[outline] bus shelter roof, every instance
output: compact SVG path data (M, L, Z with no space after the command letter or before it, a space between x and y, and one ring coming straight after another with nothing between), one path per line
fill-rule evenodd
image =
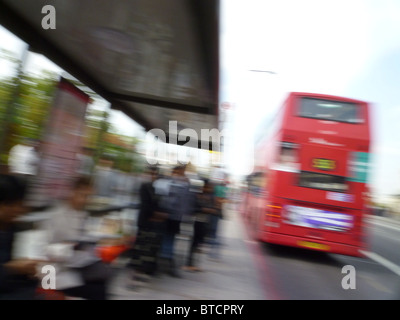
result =
M146 131L155 128L162 129L167 135L167 142L172 142L171 137L186 127L187 139L177 144L183 144L188 140L191 134L201 138L201 129L218 128L219 76L219 0L67 0L0 0L0 23L24 41L29 44L32 51L41 53L107 100L114 109L120 110L141 125ZM47 4L55 8L55 29L45 29L48 11L43 9ZM170 121L176 121L176 125L170 126ZM211 143L204 143L203 146L211 147ZM202 145L198 138L198 148Z

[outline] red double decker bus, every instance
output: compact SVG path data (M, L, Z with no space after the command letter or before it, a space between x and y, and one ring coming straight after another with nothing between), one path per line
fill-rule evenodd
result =
M367 202L368 187L367 183L370 143L369 103L341 97L316 94L292 92L288 97L275 117L262 126L256 143L255 154L255 170L249 178L249 196L245 210L246 216L254 228L257 239L266 242L356 256L361 256L360 250L366 247L366 235L363 221L367 213Z

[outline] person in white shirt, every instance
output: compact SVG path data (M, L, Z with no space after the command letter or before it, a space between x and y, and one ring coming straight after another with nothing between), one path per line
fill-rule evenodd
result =
M9 155L9 159L8 161L10 172L12 173L24 175L35 175L37 172L37 167L39 159L36 151L32 141L26 139L20 144L18 144L11 148Z
M45 251L50 262L56 263L57 275L57 289L62 291L69 296L79 297L91 300L104 300L107 298L108 268L101 260L95 251L95 245L99 239L90 239L85 233L87 217L88 213L84 210L89 196L91 196L93 188L89 177L82 177L77 179L73 186L71 194L68 200L61 204L51 211L49 219L44 223L44 227L47 232L47 243Z

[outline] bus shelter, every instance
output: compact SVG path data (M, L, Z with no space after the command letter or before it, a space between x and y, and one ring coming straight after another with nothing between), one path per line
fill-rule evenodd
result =
M201 141L201 130L218 128L219 38L219 0L119 0L115 1L103 0L0 0L0 23L28 44L31 50L44 55L105 99L111 104L111 108L121 111L138 123L147 131L157 127L166 133L166 142L184 144L193 136L196 140L198 148L212 148L211 140ZM176 135L184 129L191 129L185 131L186 138L179 140Z

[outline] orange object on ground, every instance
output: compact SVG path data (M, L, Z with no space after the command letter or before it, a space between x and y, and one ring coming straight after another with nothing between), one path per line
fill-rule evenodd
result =
M109 263L113 262L118 256L128 249L129 248L125 245L116 245L112 246L101 246L97 248L97 252L100 257L104 262Z

